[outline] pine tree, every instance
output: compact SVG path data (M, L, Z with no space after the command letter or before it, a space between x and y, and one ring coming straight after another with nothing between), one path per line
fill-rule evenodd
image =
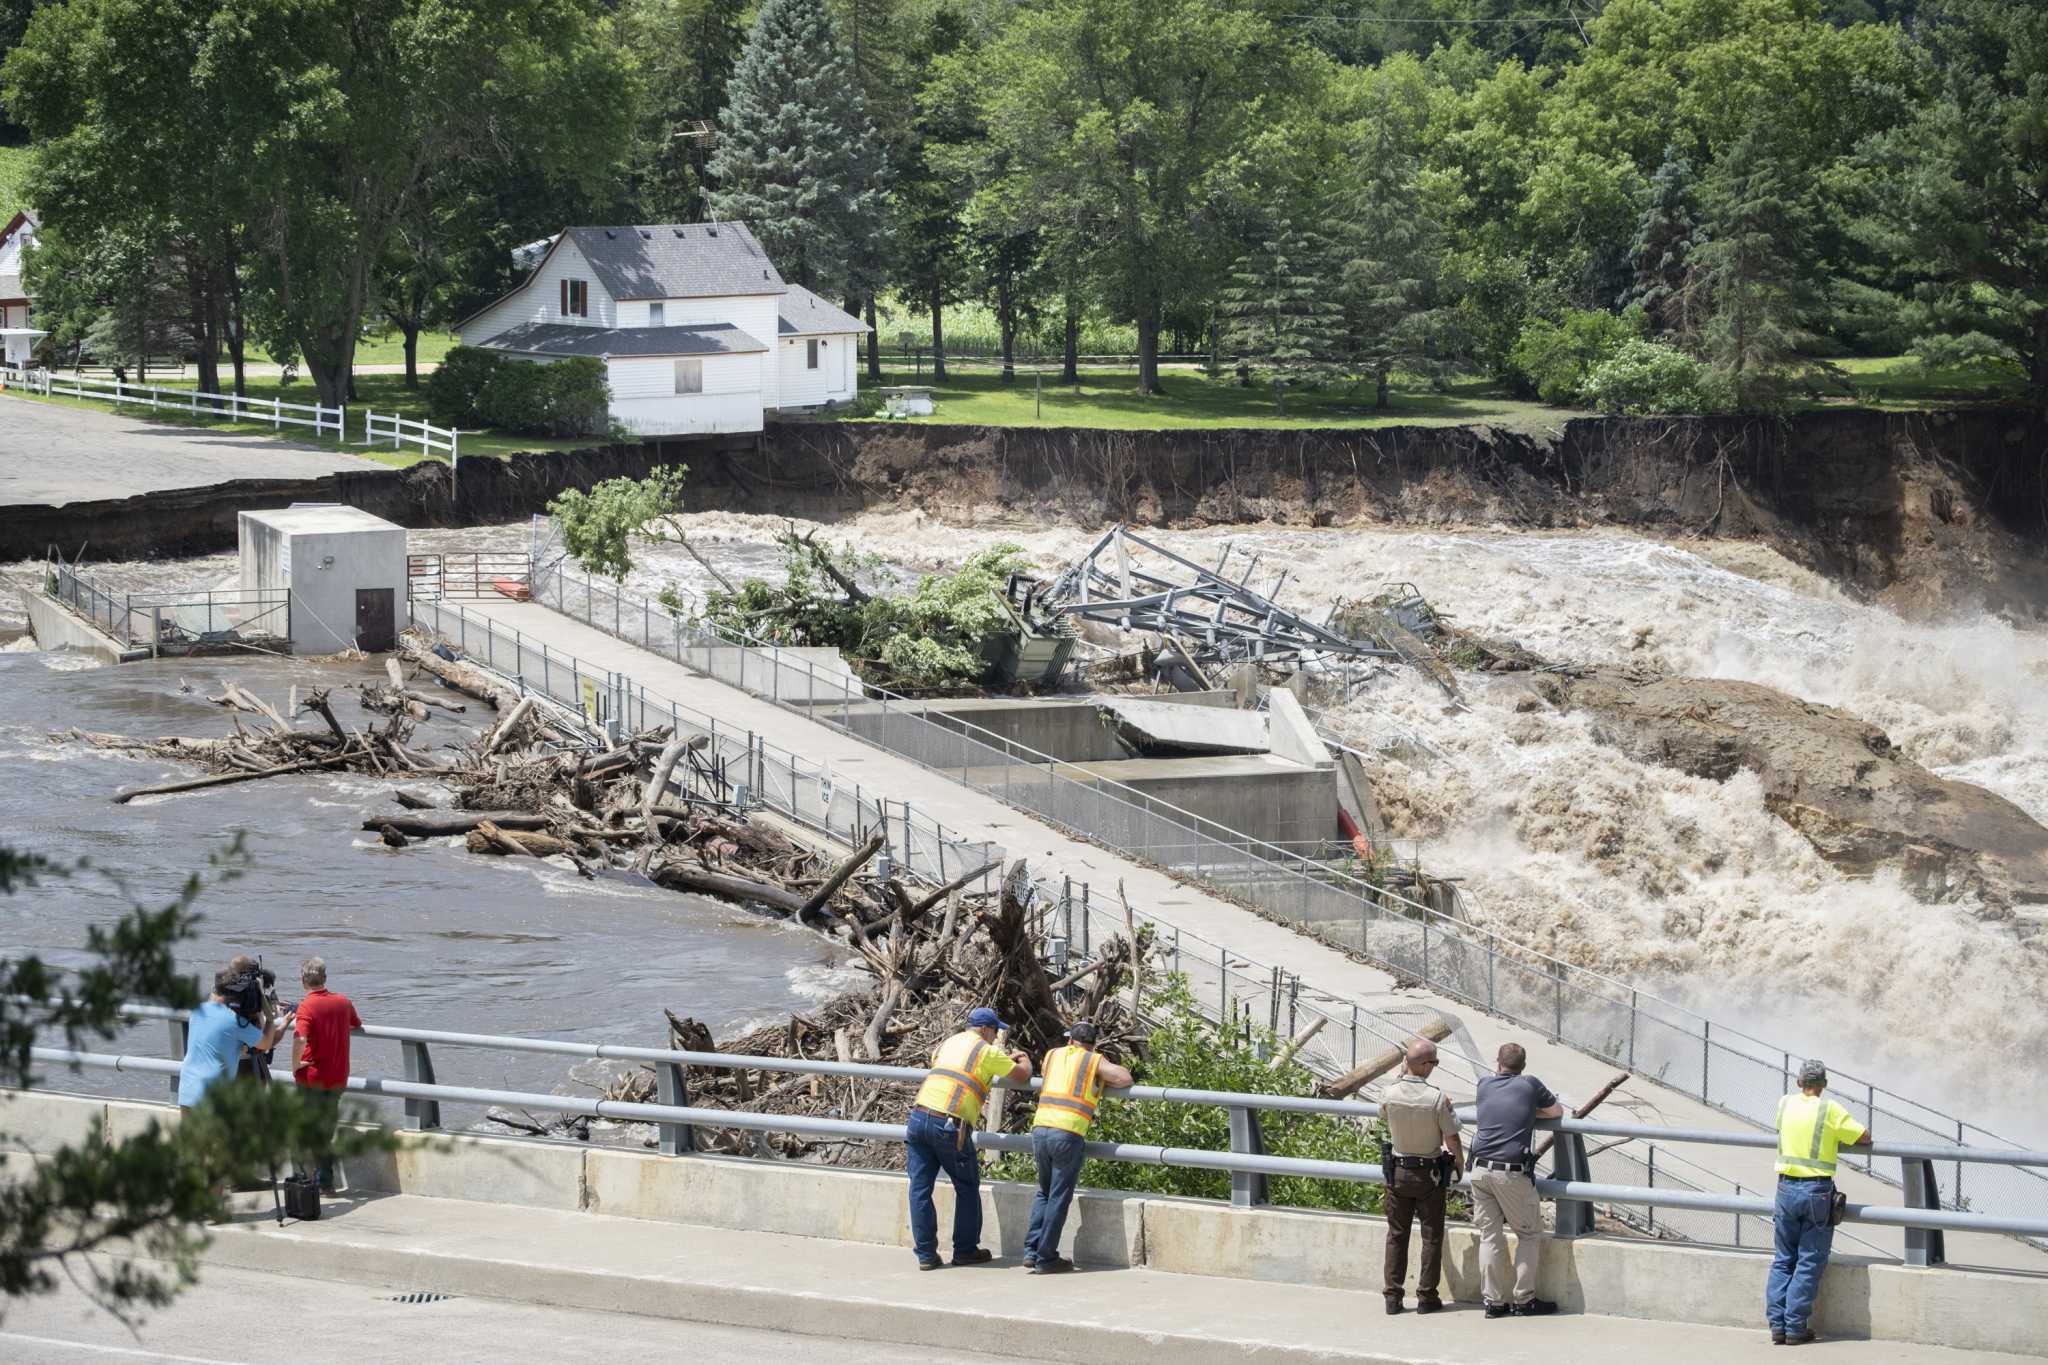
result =
M881 143L867 116L854 69L839 41L823 0L763 0L746 48L732 74L709 172L718 188L707 197L715 215L747 223L786 278L832 297L865 297L877 284L886 167Z
M1444 235L1422 193L1418 160L1409 146L1415 129L1384 87L1356 152L1360 178L1348 206L1347 250L1341 273L1348 349L1356 362L1374 381L1376 407L1388 407L1390 374L1397 365L1425 365L1438 358L1449 343L1451 327L1436 293L1443 260Z
M1343 346L1343 311L1335 296L1336 271L1329 246L1321 236L1283 220L1261 245L1239 257L1231 269L1232 284L1223 294L1226 342L1253 366L1273 373L1278 411L1284 416L1285 389L1288 384L1304 387L1331 382L1339 371L1337 360Z
M1813 338L1805 326L1821 307L1813 212L1792 185L1787 163L1761 129L1753 126L1735 141L1707 178L1703 194L1707 240L1694 252L1711 312L1705 331L1705 352L1716 373L1726 381L1737 410L1747 411L1768 405L1778 397L1788 372L1809 368L1799 352Z
M1692 167L1676 145L1671 145L1652 182L1650 201L1643 212L1629 256L1635 272L1634 282L1616 301L1623 308L1640 303L1651 322L1653 330L1689 340L1697 328L1694 254L1702 241L1695 215Z

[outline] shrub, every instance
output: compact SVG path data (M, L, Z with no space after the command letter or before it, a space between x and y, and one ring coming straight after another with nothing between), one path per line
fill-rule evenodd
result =
M1711 412L1726 406L1706 365L1669 344L1636 338L1623 344L1610 357L1593 366L1580 388L1585 402L1605 412L1625 414L1687 413Z
M1525 324L1509 358L1511 365L1544 402L1562 405L1580 401L1586 375L1597 365L1614 355L1622 346L1644 334L1644 315L1639 306L1619 315L1600 310L1566 309L1560 322L1536 317Z
M560 436L603 435L608 429L610 397L607 368L603 361L588 356L559 361L544 368L538 383L546 409L545 421L549 434Z
M482 394L491 376L506 363L497 354L474 347L458 346L451 349L426 381L426 398L430 420L439 425L455 427L479 425L483 421L479 408Z
M1184 977L1176 975L1155 995L1148 989L1147 1011L1161 1022L1150 1037L1149 1056L1136 1070L1139 1084L1282 1095L1312 1094L1315 1076L1296 1061L1274 1070L1259 1048L1271 1051L1283 1042L1265 1030L1219 1029L1198 1014ZM1105 1099L1089 1137L1095 1141L1226 1151L1230 1147L1228 1111L1218 1107ZM1378 1126L1334 1116L1266 1111L1259 1116L1268 1153L1281 1156L1368 1164L1379 1162ZM1230 1173L1196 1168L1090 1160L1085 1161L1079 1182L1084 1186L1223 1200L1231 1195ZM1269 1179L1269 1195L1274 1204L1375 1214L1382 1208L1382 1187L1373 1184L1278 1175ZM997 1179L1036 1181L1032 1157L1019 1153L1001 1156L990 1172ZM1463 1213L1463 1197L1455 1197L1454 1210Z
M547 380L541 372L548 367L517 360L505 360L492 369L478 397L477 414L483 425L521 434L544 434L547 430L550 410Z

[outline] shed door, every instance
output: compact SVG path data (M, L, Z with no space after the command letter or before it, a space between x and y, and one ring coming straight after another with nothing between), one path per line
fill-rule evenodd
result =
M355 632L358 648L367 653L387 652L395 648L395 590L388 588L375 589L357 589L355 593Z

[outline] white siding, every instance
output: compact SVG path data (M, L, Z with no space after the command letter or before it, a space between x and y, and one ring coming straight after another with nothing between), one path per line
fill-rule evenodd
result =
M778 294L673 298L664 300L664 326L729 323L772 349L747 360L760 371L760 387L766 406L773 407L778 378L773 349L777 332ZM617 303L618 326L648 326L648 300L624 300Z
M859 334L831 334L817 337L781 337L777 348L780 376L778 407L791 409L819 406L827 402L849 401L854 395L856 382L854 360L860 340ZM808 368L808 342L814 340L820 344L819 366L815 371Z
M603 327L616 326L617 306L599 284L574 242L564 239L525 286L510 293L461 326L458 332L462 343L473 346L526 322L557 323ZM589 285L588 316L565 316L560 312L562 280L579 278Z
M763 411L759 382L762 358L755 353L703 356L703 393L690 395L674 394L674 358L627 359L609 361L613 417L635 432L642 435L761 431Z

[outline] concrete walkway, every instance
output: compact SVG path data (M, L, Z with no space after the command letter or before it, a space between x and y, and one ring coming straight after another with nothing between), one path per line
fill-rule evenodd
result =
M679 1321L671 1317L606 1313L485 1297L459 1297L418 1302L370 1285L233 1269L211 1265L166 1308L147 1310L133 1329L92 1302L78 1286L62 1279L52 1295L11 1299L0 1327L0 1360L48 1365L135 1365L136 1361L224 1365L351 1365L431 1361L435 1365L545 1365L598 1358L632 1363L686 1361L690 1365L753 1365L801 1359L807 1365L991 1365L992 1356ZM115 1257L88 1257L93 1270L112 1270L120 1264Z
M653 693L765 735L768 740L892 800L904 801L971 840L990 840L1032 863L1036 875L1069 876L1109 895L1121 884L1132 905L1159 921L1244 955L1231 969L1282 967L1340 1006L1352 1004L1407 1028L1438 1015L1458 1023L1457 1041L1474 1057L1490 1060L1503 1042L1519 1042L1529 1051L1529 1070L1551 1086L1570 1109L1614 1077L1613 1066L1417 986L1155 868L1052 828L993 798L833 728L760 699L536 603L495 601L464 609L603 670L622 672ZM1663 1126L1757 1131L1724 1113L1654 1084L1637 1080L1602 1106L1601 1117ZM1698 1166L1749 1193L1769 1193L1775 1184L1769 1151L1691 1145L1684 1154ZM2012 1238L1950 1234L1946 1243L1951 1264L2048 1270L2048 1257ZM1850 1172L1840 1182L1852 1201L1891 1205L1904 1202L1898 1189ZM1477 1077L1471 1065L1453 1058L1436 1077L1458 1103L1469 1103ZM1888 1255L1900 1254L1904 1240L1898 1232L1858 1226L1842 1229ZM1216 991L1216 964L1185 962L1194 990Z
M1457 1305L1438 1315L1385 1317L1378 1294L1135 1270L1084 1270L1059 1279L1028 1277L1014 1260L923 1274L901 1248L399 1195L330 1203L321 1223L277 1226L268 1216L268 1197L239 1196L242 1211L202 1255L207 1274L219 1267L575 1309L1050 1361L1097 1363L1173 1360L1178 1365L1260 1361L1498 1363L1502 1365L1636 1365L1645 1360L1776 1361L1765 1333L1587 1315L1488 1321L1476 1305ZM1842 1339L1818 1343L1801 1360L1898 1362L1902 1365L2018 1362L2031 1358Z

